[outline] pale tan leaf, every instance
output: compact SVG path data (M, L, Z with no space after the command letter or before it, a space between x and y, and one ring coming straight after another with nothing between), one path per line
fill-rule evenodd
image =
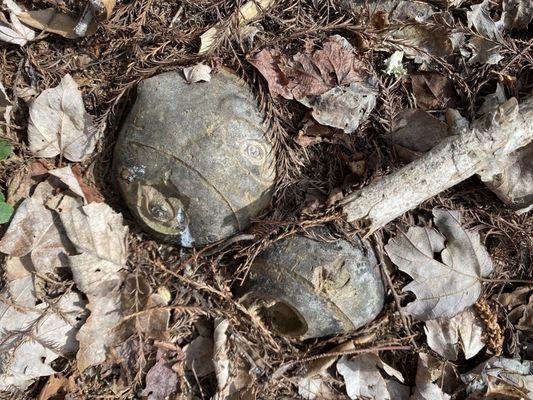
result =
M479 235L475 232L466 230L461 227L459 212L435 208L433 212L435 223L441 234L431 228L411 227L406 234L401 232L396 238L390 240L385 247L386 252L399 269L407 273L413 278L413 282L404 287L404 291L411 291L416 295L417 299L406 306L405 311L417 318L425 321L442 317L451 318L476 302L481 292L481 279L489 275L492 270L492 263L490 257L485 248L480 242ZM435 259L434 255L441 251L442 262ZM444 236L447 240L444 247Z
M68 258L72 270L74 281L79 289L85 293L89 301L88 307L91 313L87 321L79 331L77 337L80 343L80 349L77 356L78 367L81 372L90 366L97 365L105 361L108 348L115 346L122 339L120 330L116 329L123 318L123 307L121 299L121 284L125 280L121 270L125 265L127 257L127 245L126 240L128 229L123 224L121 215L116 213L106 203L93 203L59 214L68 236L80 254Z
M23 201L17 209L8 229L0 242L0 251L14 257L22 257L29 254L35 271L42 273L55 272L60 268L68 267L67 256L72 249L68 242L57 215L52 211L48 209L37 199L32 197Z
M30 118L28 128L28 137L30 150L38 156L47 158L61 154L70 161L80 161L93 152L97 139L96 135L97 131L93 124L92 118L85 110L81 94L75 81L68 74L63 77L61 82L57 87L46 90L37 97L30 107Z
M185 78L188 83L194 83L202 81L209 82L211 79L211 68L207 65L199 63L191 67L187 67L183 69L183 71Z
M453 361L457 360L459 353L459 348L462 348L466 359L469 359L476 355L485 345L485 341L483 337L483 325L471 307L461 313L450 319L445 317L434 320L426 321L425 331L428 344L432 349L445 358Z
M83 199L86 204L87 201L85 195L79 183L70 166L65 167L56 169L49 171L49 174L54 176L61 180L72 192Z
M15 13L11 12L10 15L10 21L9 23L1 13L0 16L0 40L11 44L15 44L20 46L24 46L28 42L35 38L35 33L30 29L22 24L19 19Z
M434 367L439 362L429 355L424 353L419 353L418 363L415 381L416 385L414 393L410 400L450 400L451 396L443 392L443 390L434 382L440 377L435 375L436 369L439 376L441 371Z
M389 400L398 400L407 399L408 393L404 392L404 397L392 397L389 391L388 381L380 374L380 369L390 376L392 375L403 380L402 374L386 364L375 354L368 353L359 355L350 360L347 356L343 356L337 363L337 370L343 377L345 382L347 396L355 400L362 398ZM402 391L394 389L395 394L402 393Z
M70 292L62 296L51 307L44 303L37 304L34 290L33 279L31 274L8 282L0 294L0 390L8 390L14 388L25 389L37 378L55 373L50 363L60 356L75 352L78 346L75 336L77 329L84 319L84 302L77 293Z
M222 400L227 399L230 393L230 362L227 353L227 331L230 325L229 320L225 319L220 319L215 322L213 353L213 358L212 360L214 367L217 380L218 391L212 400Z

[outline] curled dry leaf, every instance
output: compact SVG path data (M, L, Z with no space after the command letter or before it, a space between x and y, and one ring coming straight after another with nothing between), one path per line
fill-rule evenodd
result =
M347 395L354 400L362 398L366 398L388 400L407 400L409 396L409 388L404 386L397 382L392 380L386 380L382 375L380 370L384 371L388 376L394 377L401 382L403 382L403 378L402 374L385 363L376 354L361 354L349 360L347 356L343 356L337 363L337 370L343 377L345 382Z
M185 79L189 83L194 83L202 81L209 82L211 79L211 68L207 65L201 63L190 67L184 68L183 71Z
M425 321L445 317L451 318L476 302L480 295L482 287L481 280L492 272L492 262L486 249L480 242L478 233L464 229L460 224L461 216L460 212L433 208L434 220L439 232L432 228L424 227L410 227L407 233L401 232L384 247L392 262L401 270L407 273L413 278L413 282L404 287L404 291L411 291L416 295L417 299L406 306L405 311L419 319ZM440 253L442 262L435 259L435 253Z
M275 49L264 49L248 60L261 74L265 79L268 85L269 91L272 97L276 98L280 96L286 99L292 99L293 96L289 87L289 80L282 67L287 63L283 60L281 52Z
M83 199L86 204L87 200L77 178L74 174L70 166L65 167L56 169L49 171L50 175L54 176L62 182L76 195Z
M81 94L75 81L67 73L57 87L46 90L40 94L30 106L29 112L30 116L28 131L29 148L36 155L42 157L53 157L61 154L70 161L78 162L82 160L93 152L97 139L96 135L97 131L93 124L92 118L85 110Z
M122 271L125 265L127 257L127 244L126 240L128 229L123 224L121 215L114 212L106 203L94 203L81 207L75 208L60 214L61 220L68 236L78 251L78 255L69 256L69 263L71 267L74 281L79 289L85 293L89 301L88 308L91 313L87 321L76 335L81 347L77 355L78 370L82 371L91 366L99 364L105 361L108 349L118 344L121 339L121 330L117 328L123 318L120 287L124 279Z
M30 273L20 274L14 279L8 282L0 294L0 392L15 388L24 390L37 378L54 374L55 370L49 364L60 356L75 352L79 346L75 338L77 329L84 319L84 302L79 294L72 292L67 293L52 301L52 305L38 301L35 291L33 279Z
M461 375L461 378L467 386L467 392L471 398L517 399L516 400L533 398L533 362L529 361L523 361L501 357L493 357L466 374Z
M403 65L402 60L403 60L404 52L402 51L395 51L390 57L385 60L383 72L389 75L393 75L397 79L405 75L406 75L407 71Z
M227 343L227 331L229 327L229 321L226 319L220 319L215 322L213 354L213 362L217 381L218 391L213 399L216 400L221 400L225 399L229 396L230 392L229 380L230 376L230 363L228 358L226 345Z
M442 318L435 320L426 321L425 331L429 347L445 358L453 361L457 360L459 353L459 347L462 348L466 359L469 359L476 355L485 345L485 341L483 337L483 325L471 307L461 313L450 319L446 318Z
M0 41L21 46L23 46L28 42L34 39L35 35L34 31L27 27L23 25L20 21L18 16L14 12L10 12L10 21L8 21L0 11Z

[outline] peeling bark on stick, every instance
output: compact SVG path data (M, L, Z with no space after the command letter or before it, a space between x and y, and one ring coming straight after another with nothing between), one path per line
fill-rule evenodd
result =
M515 97L503 104L492 114L476 120L470 128L465 128L456 135L445 140L423 156L395 172L346 197L342 203L342 210L349 222L360 221L368 228L368 235L399 216L430 198L477 173L488 163L509 154L533 141L533 95L519 105Z

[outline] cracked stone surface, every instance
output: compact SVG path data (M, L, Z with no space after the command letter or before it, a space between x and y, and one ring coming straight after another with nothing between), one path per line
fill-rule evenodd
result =
M169 72L145 80L138 87L137 99L126 120L115 148L113 169L121 192L132 213L145 230L186 247L200 246L226 238L247 228L251 217L257 216L271 201L271 190L275 176L272 147L263 124L264 117L247 85L229 71L224 70L212 76L211 82L187 84L180 72Z

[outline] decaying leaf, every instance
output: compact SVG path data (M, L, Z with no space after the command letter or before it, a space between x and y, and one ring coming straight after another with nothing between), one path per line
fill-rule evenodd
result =
M449 136L447 125L425 111L418 109L404 110L395 118L394 129L390 135L390 139L399 157L404 161L410 162L419 157Z
M415 98L418 106L424 109L445 109L451 107L457 107L459 100L457 93L454 88L451 80L442 74L434 72L419 72L410 74L413 92Z
M274 3L273 0L249 0L241 6L237 13L238 26L243 26L255 20ZM203 33L200 37L201 42L198 54L204 54L210 51L215 44L217 39L223 34L225 29L230 29L224 26L227 24L219 23Z
M42 157L53 157L61 154L70 161L80 161L93 152L97 140L96 131L91 117L85 110L81 94L75 81L67 73L57 87L43 91L31 105L29 110L30 116L28 131L29 148L36 155Z
M460 223L461 217L460 212L433 208L434 220L439 232L432 228L424 227L410 227L407 233L401 232L385 246L385 250L392 261L397 265L399 269L409 274L413 278L413 282L404 287L404 291L411 291L416 295L417 299L406 306L405 311L419 319L425 321L445 317L451 318L476 302L482 290L481 280L492 272L492 262L488 253L484 246L480 243L479 234L462 228ZM435 259L435 253L440 253L442 262Z
M18 16L14 12L10 12L10 21L8 21L0 11L0 41L6 42L12 44L23 46L28 42L34 39L35 35L34 31L27 27L23 25L20 21Z
M518 287L515 291L495 296L497 301L498 301L507 309L508 315L507 317L512 324L519 330L529 332L533 332L533 287L526 287Z
M361 123L367 119L374 108L376 104L377 90L375 86L367 83L354 82L347 86L336 86L325 93L319 96L311 103L312 109L312 116L321 124L341 129L347 133L352 133L359 127Z
M79 289L86 294L89 302L88 307L91 313L87 321L77 334L77 338L80 343L80 349L77 355L77 365L79 370L84 371L88 367L102 363L106 358L108 348L118 344L121 339L121 330L117 328L123 318L120 287L124 279L122 271L125 265L127 257L127 247L126 238L128 230L123 224L121 215L116 213L106 203L92 203L85 206L69 210L60 214L61 220L68 236L80 254L69 256L69 263L71 267L74 281Z
M75 336L77 329L84 319L84 303L80 295L74 292L69 292L54 300L50 304L39 302L35 294L33 278L29 272L25 275L19 274L17 278L8 282L0 294L0 390L25 389L38 377L51 375L56 372L49 364L60 356L69 354L76 351L78 346Z
M451 396L443 392L441 386L435 383L440 377L442 369L435 367L440 364L438 360L425 353L419 353L417 371L415 380L416 384L415 391L411 399L414 400L450 400ZM436 370L438 374L434 374Z
M449 360L455 361L458 358L460 346L462 349L467 360L476 355L485 346L485 341L483 337L483 325L472 308L469 308L452 318L442 318L435 320L426 321L425 331L428 345L439 354Z
M226 399L230 393L229 379L230 377L230 363L228 358L226 345L227 341L227 331L229 327L229 320L225 319L221 319L215 322L213 356L213 362L217 381L218 391L213 399L220 400Z
M172 394L176 393L179 387L179 377L172 367L174 363L168 359L169 357L169 352L159 349L156 356L156 363L151 367L146 376L146 384L144 389L141 394L143 396L147 396L147 400L167 400Z
M337 370L343 377L345 382L347 395L354 400L365 398L389 400L407 400L409 396L409 387L403 387L398 382L391 380L386 380L382 375L380 370L384 371L388 376L394 377L401 382L403 382L403 378L402 374L385 363L376 354L361 354L349 360L345 355L337 362Z
M195 65L191 67L184 68L183 71L185 78L188 83L194 83L198 82L203 81L207 82L211 80L211 68L207 65L199 63L200 64Z
M475 28L478 33L488 39L499 41L501 40L501 32L503 25L494 21L491 17L489 12L490 0L484 0L482 3L471 6L471 10L467 12L467 16L468 26Z
M410 21L422 22L426 21L429 17L435 13L434 7L430 4L425 2L419 1L409 1L401 0L398 4L393 11L391 16L393 20L400 21Z
M529 361L523 361L501 357L493 357L466 374L461 375L461 378L467 386L467 392L471 398L488 398L516 400L529 399L533 397L533 362Z
M501 19L506 29L527 29L529 24L533 19L533 3L529 0L504 0L502 4L503 10Z

